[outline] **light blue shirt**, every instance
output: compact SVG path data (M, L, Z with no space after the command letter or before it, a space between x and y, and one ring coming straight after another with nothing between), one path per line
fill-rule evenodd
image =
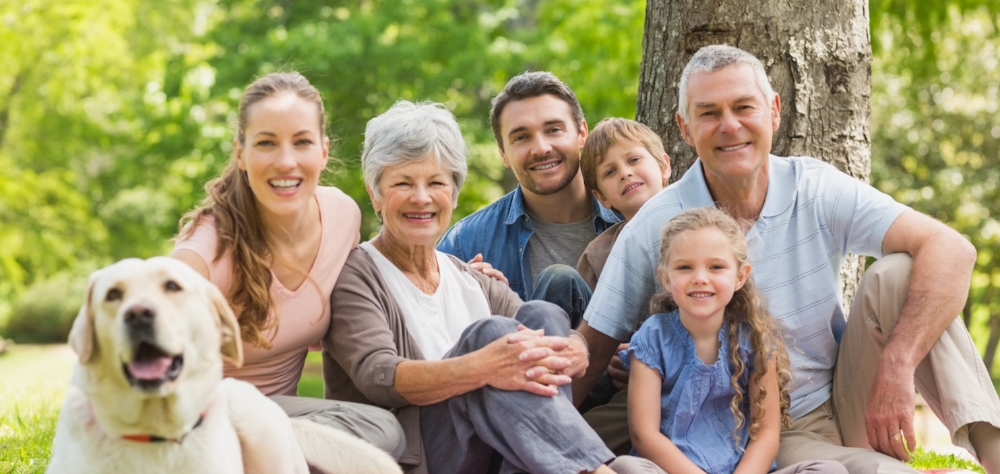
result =
M731 384L732 373L729 361L729 345L726 337L727 325L723 324L718 336L721 344L716 362L708 366L697 357L694 342L675 311L651 316L632 337L630 347L619 354L627 370L631 368L629 355L633 353L638 360L659 372L662 378L661 397L660 431L690 460L709 474L730 474L735 470L748 443L748 425L750 421L748 386L749 375L754 371L753 354L747 329L741 326L739 334L739 352L746 369L738 381L744 396L740 409L746 421L737 432L740 438L738 444L732 433L736 423L730 404L735 392ZM767 396L778 396L772 393Z
M840 268L848 251L880 258L883 238L893 221L908 208L867 184L841 172L829 164L807 157L772 157L769 162L768 188L761 214L747 235L752 273L772 315L784 323L793 379L790 388L792 403L790 413L793 418L801 417L825 402L831 395L833 371L846 318L840 300ZM705 182L701 161L697 160L682 178L649 200L625 227L613 247L584 317L593 328L619 341L625 341L647 313L648 304L659 284L655 279L655 268L659 258L660 231L670 219L685 209L715 205Z

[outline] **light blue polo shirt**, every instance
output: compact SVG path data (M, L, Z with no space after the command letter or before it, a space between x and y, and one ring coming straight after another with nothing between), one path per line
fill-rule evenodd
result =
M793 379L790 388L792 418L801 417L825 402L831 395L833 371L846 318L841 304L839 270L848 251L880 258L883 238L891 224L907 207L867 184L841 172L829 164L807 157L775 157L769 157L768 188L760 217L747 234L752 275L772 315L784 323ZM593 328L619 341L626 341L647 315L650 298L659 288L655 271L659 256L660 233L667 222L684 209L715 206L706 184L700 158L682 178L649 200L625 227L614 245L584 317Z

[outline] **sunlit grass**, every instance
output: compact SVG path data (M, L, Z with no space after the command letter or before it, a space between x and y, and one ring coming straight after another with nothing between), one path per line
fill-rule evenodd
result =
M60 407L67 387L74 355L64 346L29 346L15 346L6 354L0 357L0 474L43 473L48 463Z
M940 469L944 468L963 469L986 474L982 467L975 463L951 454L942 454L934 452L925 451L921 448L919 448L911 454L911 459L908 464L912 467L919 470Z

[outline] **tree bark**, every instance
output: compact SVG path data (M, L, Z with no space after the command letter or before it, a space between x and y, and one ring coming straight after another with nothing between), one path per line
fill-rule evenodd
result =
M810 156L830 163L850 175L867 182L870 171L870 138L871 54L867 0L849 0L834 2L801 2L786 0L747 2L739 0L648 0L636 117L662 137L674 171L671 179L676 180L688 169L696 158L694 149L684 142L675 121L679 80L684 66L700 47L712 44L728 44L746 50L760 59L781 102L781 126L774 136L772 153L781 156ZM841 272L843 306L848 309L864 269L864 258L852 254L847 257Z

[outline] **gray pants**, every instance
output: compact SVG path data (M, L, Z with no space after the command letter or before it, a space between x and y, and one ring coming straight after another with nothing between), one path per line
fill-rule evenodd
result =
M494 450L504 458L500 473L527 472L535 474L576 474L582 471L592 471L614 457L574 408L570 385L563 385L556 397L545 397L522 391L509 391L486 387L463 394L442 402L421 408L421 429L429 473L477 474L487 472L491 456ZM546 335L566 337L569 333L569 321L566 313L553 304L541 301L531 301L524 304L514 318L492 317L478 321L465 329L456 345L444 358L457 357L477 350L502 337L516 332L519 323L531 329L544 329Z
M372 444L388 453L398 460L405 450L406 444L402 428L394 415L388 411L374 406L350 402L291 396L271 396L270 398L278 404L290 418L304 419L349 433Z
M873 451L868 442L865 425L864 410L873 382L878 360L895 325L907 294L912 259L907 254L891 254L880 259L866 271L852 305L840 346L834 377L832 398L811 412L793 421L792 428L783 430L777 460L780 467L809 459L827 459L840 461L853 473L916 473L914 469L889 456ZM1000 427L1000 401L970 335L960 319L956 318L919 365L915 374L915 385L934 412L950 430L954 444L970 449L968 425L974 422L985 422Z
M848 474L847 470L841 463L830 461L804 461L772 472L772 474ZM608 466L618 474L667 474L667 472L648 459L630 456L620 456Z

